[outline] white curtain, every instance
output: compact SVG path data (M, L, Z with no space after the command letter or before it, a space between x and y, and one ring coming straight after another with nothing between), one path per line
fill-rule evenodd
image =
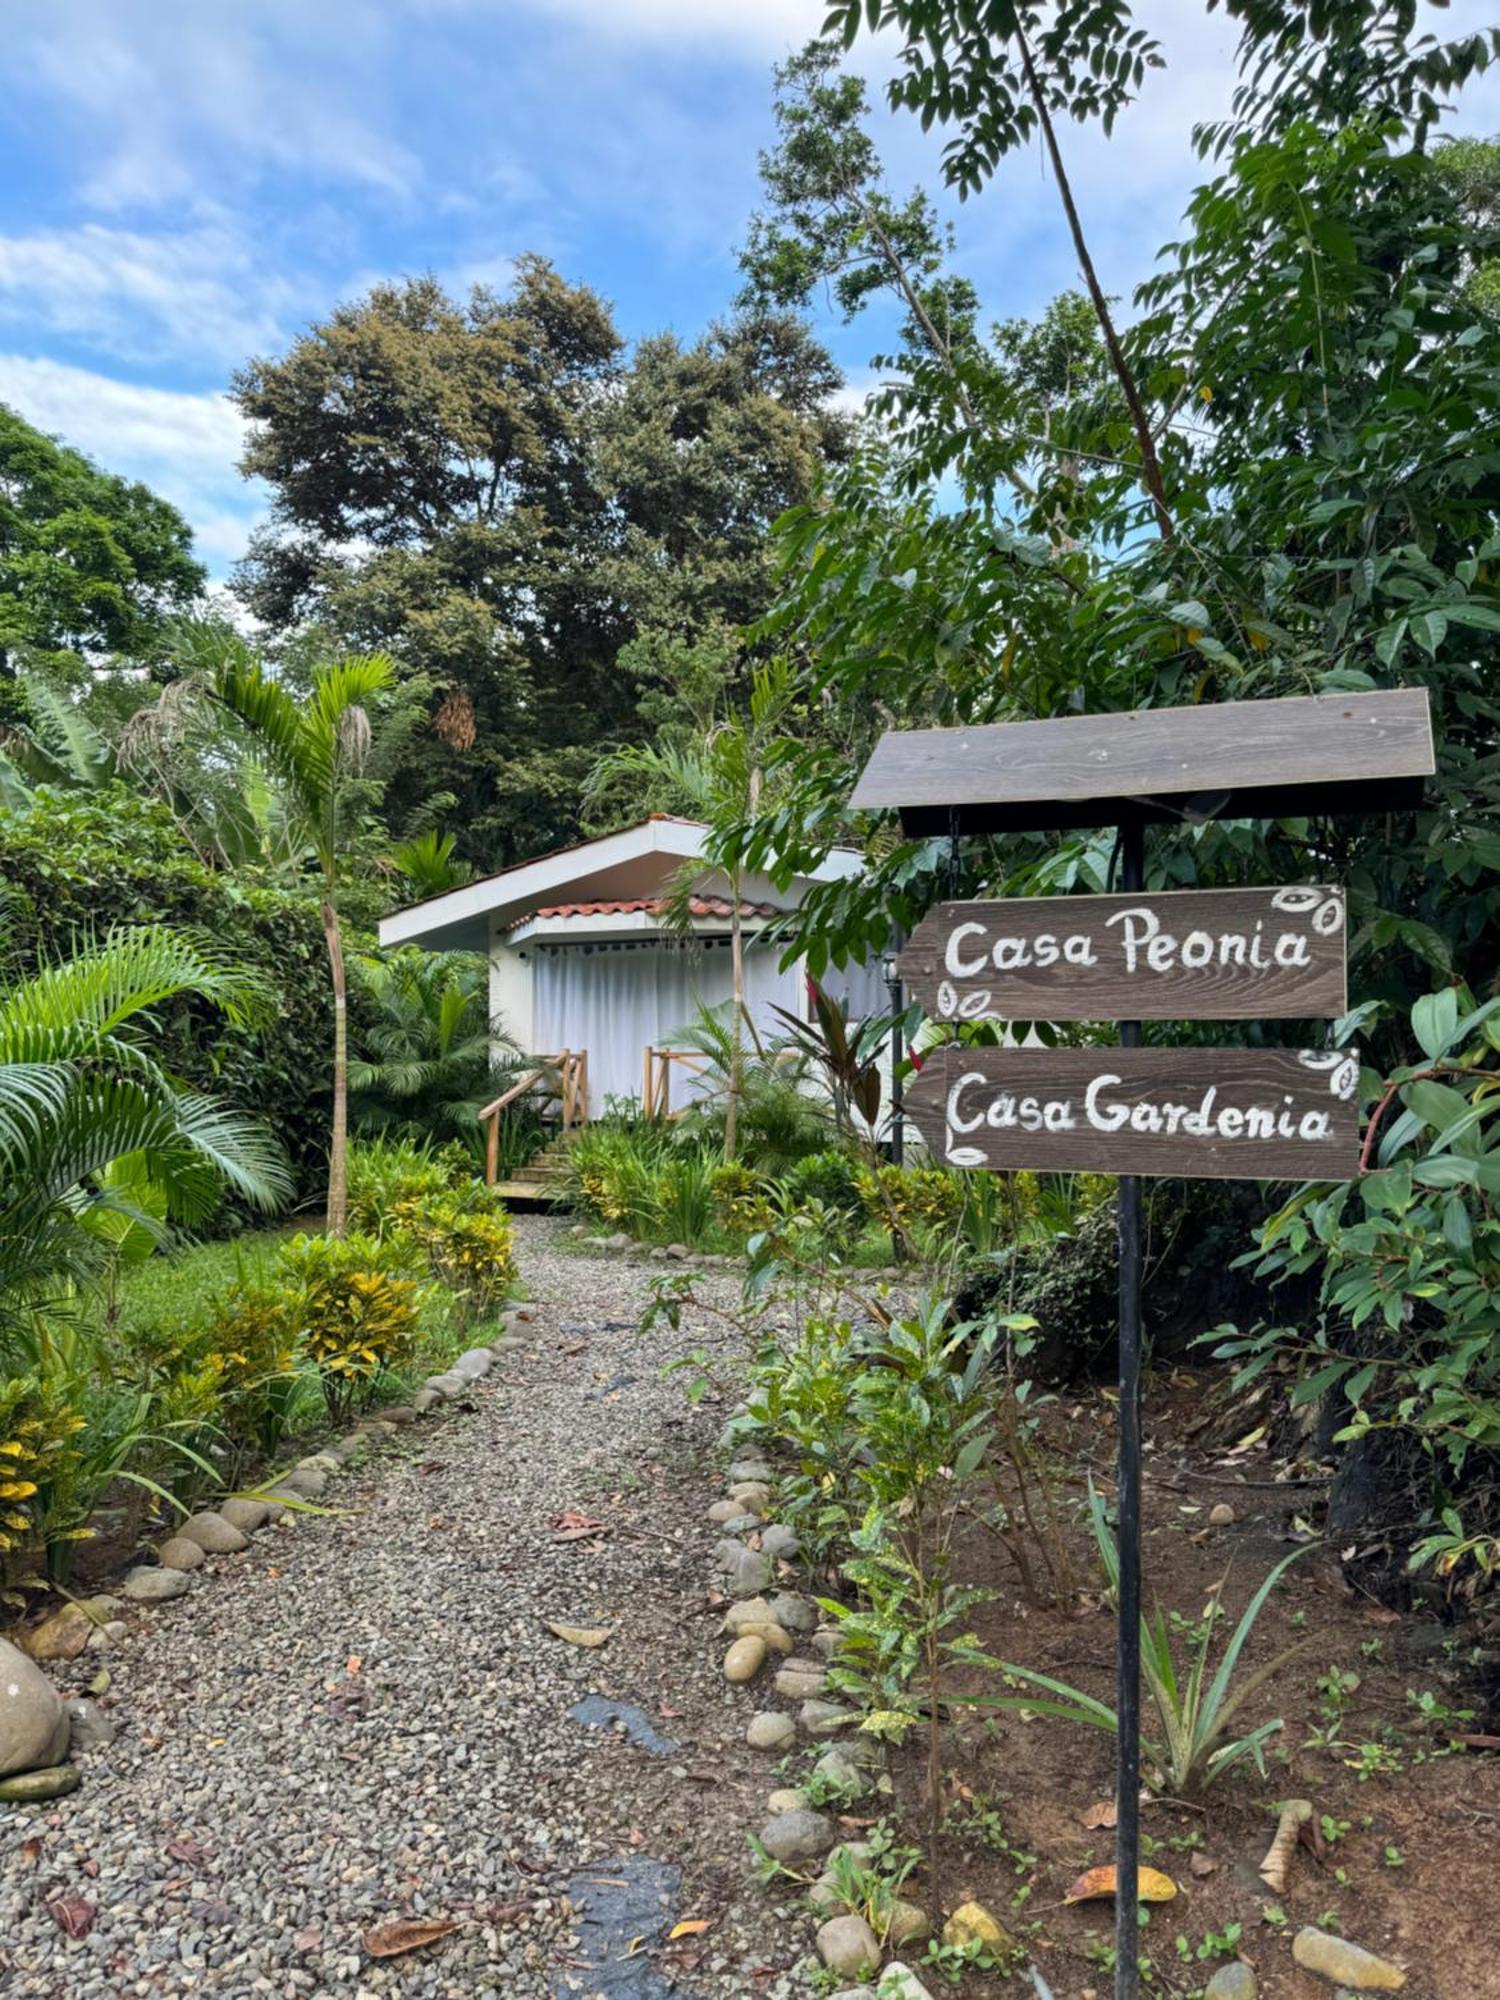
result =
M602 1114L608 1097L641 1098L645 1048L674 1046L676 1033L694 1022L699 1006L717 1007L733 997L729 941L660 941L647 944L537 945L535 951L535 1041L539 1053L588 1050L591 1113ZM760 1034L768 1039L785 1031L770 1011L775 1004L800 1013L803 978L800 970L778 971L779 949L746 942L746 1004ZM672 1103L680 1106L694 1091L684 1067L674 1066L671 1088Z

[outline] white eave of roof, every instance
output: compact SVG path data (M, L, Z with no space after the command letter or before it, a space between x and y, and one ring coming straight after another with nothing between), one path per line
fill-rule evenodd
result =
M700 858L709 832L704 824L664 815L538 858L393 913L379 924L380 945L422 944L430 949L488 950L491 934L547 903L589 898L566 893L582 880L657 852L677 861ZM836 848L802 880L835 881L860 873L864 859L855 849Z

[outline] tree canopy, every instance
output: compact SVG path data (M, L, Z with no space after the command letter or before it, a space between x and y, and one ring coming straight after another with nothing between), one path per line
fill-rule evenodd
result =
M103 471L80 453L37 430L14 411L0 404L0 680L8 679L22 660L76 672L83 658L112 653L149 661L159 650L165 623L199 596L206 574L192 556L190 528L177 510L143 485Z
M492 867L569 838L578 828L578 793L601 746L638 734L639 675L621 650L647 630L691 639L714 622L756 618L772 597L769 527L786 506L811 499L820 467L843 451L848 426L827 407L839 376L799 321L771 311L743 315L687 347L668 334L644 341L629 364L607 304L536 257L521 258L505 294L479 287L460 305L429 277L381 287L305 332L281 358L252 361L236 378L234 394L252 429L244 469L270 484L273 516L239 571L238 586L253 612L282 634L317 625L344 644L389 647L404 672L430 684L432 729L391 776L387 797L399 819L435 789L450 793L462 856Z

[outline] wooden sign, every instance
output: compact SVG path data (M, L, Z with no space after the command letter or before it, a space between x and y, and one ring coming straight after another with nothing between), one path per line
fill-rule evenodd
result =
M982 1048L949 1045L929 1056L905 1092L905 1105L936 1160L964 1169L1072 1171L1195 1178L1348 1180L1357 1171L1359 1059L1354 1052L1268 1049Z
M1042 1020L1334 1018L1346 1012L1344 895L1339 887L1307 886L941 903L924 917L897 961L901 976L930 1019L949 1022L979 1019Z

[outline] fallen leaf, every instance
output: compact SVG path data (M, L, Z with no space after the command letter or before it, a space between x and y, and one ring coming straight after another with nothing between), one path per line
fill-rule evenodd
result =
M165 1852L172 1858L187 1865L196 1866L202 1863L208 1856L208 1850L196 1840L190 1837L180 1837L168 1842Z
M668 1934L668 1943L683 1937L700 1935L710 1929L712 1920L701 1919L679 1921Z
M58 1898L47 1905L48 1911L59 1929L71 1938L81 1939L91 1930L97 1915L96 1906L80 1896L73 1895Z
M357 1655L350 1655L346 1662L346 1672L351 1676L356 1676L362 1671L362 1657Z
M34 1836L22 1843L19 1853L21 1859L26 1865L36 1866L42 1850L42 1843L40 1839Z
M319 1929L310 1927L299 1932L293 1938L293 1949L300 1953L308 1953L320 1949L323 1935Z
M1117 1810L1114 1800L1101 1800L1092 1805L1079 1815L1082 1826L1094 1830L1115 1828L1117 1821Z
M1195 1850L1189 1857L1190 1872L1197 1878L1204 1878L1216 1872L1221 1865L1218 1861Z
M586 1628L551 1620L545 1620L546 1628L557 1637L572 1645L592 1649L602 1647L611 1635L611 1628Z
M112 1684L112 1677L108 1668L101 1668L89 1682L89 1692L95 1696L102 1696L108 1692Z
M387 1958L410 1952L445 1939L460 1929L459 1923L452 1920L428 1920L404 1919L382 1924L365 1933L362 1942L367 1953L375 1958Z
M1113 1864L1090 1869L1078 1877L1063 1900L1068 1904L1098 1898L1114 1896L1116 1892L1116 1871ZM1151 1868L1139 1868L1137 1877L1138 1899L1143 1902L1161 1903L1172 1900L1177 1894L1176 1884L1169 1877Z
M445 1461L430 1460L420 1463L416 1468L419 1475L424 1476L429 1476L447 1468Z

